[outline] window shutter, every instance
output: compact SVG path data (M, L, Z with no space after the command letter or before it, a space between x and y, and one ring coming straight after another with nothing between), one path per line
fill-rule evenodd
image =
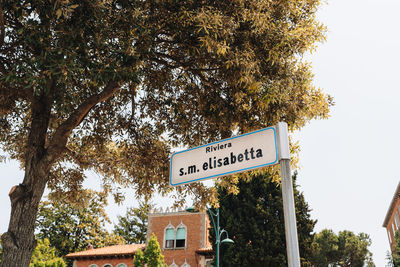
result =
M168 240L175 240L174 233L174 229L166 229L166 235L165 239Z
M176 239L179 240L186 239L186 229L184 228L178 228L177 231Z

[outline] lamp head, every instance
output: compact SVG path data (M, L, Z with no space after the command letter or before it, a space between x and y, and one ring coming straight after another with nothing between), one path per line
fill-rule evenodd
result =
M232 239L228 238L226 238L220 242L222 243L220 244L234 244L235 243Z
M187 212L192 213L196 212L193 206L191 206L187 208L186 211Z

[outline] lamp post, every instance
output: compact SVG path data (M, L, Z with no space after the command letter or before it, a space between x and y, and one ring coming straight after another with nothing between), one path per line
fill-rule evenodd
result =
M234 242L233 240L229 238L228 233L225 229L220 229L219 222L219 208L216 209L216 213L213 213L211 209L207 207L207 210L210 216L213 226L215 232L216 240L216 267L219 267L219 250L220 244L233 244ZM191 207L186 209L187 212L193 212L195 211L193 207ZM221 241L222 234L226 233L226 238ZM216 222L215 223L214 217L216 218Z

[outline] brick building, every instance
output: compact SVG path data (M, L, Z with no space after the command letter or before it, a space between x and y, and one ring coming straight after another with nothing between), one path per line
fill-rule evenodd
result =
M394 238L395 232L399 230L400 226L400 182L397 187L391 202L384 221L383 226L384 227L386 228L389 242L390 244L391 250L393 250L395 245Z
M208 239L208 229L210 226L209 218L205 212L190 213L183 211L175 211L169 212L168 209L164 212L157 210L149 215L148 224L148 239L153 232L157 237L158 241L163 252L165 261L169 267L209 267L213 256L213 251ZM68 254L66 257L74 261L74 267L133 267L133 259L135 254L138 249L145 250L145 244L135 244L133 245L124 245L112 246L94 249Z
M157 237L163 252L167 265L173 267L201 267L210 266L210 262L212 258L212 249L208 239L208 229L210 225L209 218L205 212L187 213L189 212L157 212L149 215L148 226L148 237L154 232Z
M77 252L66 255L66 258L73 260L73 267L133 267L133 258L137 250L146 248L144 244L134 244L130 245L118 245L93 249L92 247L85 251Z

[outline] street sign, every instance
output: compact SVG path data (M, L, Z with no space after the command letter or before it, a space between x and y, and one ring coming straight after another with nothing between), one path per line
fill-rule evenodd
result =
M232 174L279 163L281 168L281 182L285 227L288 267L300 267L300 258L298 242L296 217L295 212L293 186L290 164L290 154L287 122L279 122L275 127L271 127L230 138L194 148L175 153L171 156L170 165L170 184L175 186L218 177Z
M278 162L277 136L275 127L270 127L241 135L175 153L171 156L170 165L170 184L174 186L195 182L246 171L279 163Z

